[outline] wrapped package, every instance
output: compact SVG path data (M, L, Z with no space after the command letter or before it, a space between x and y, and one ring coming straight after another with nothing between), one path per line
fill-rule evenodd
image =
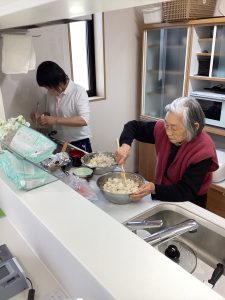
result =
M8 130L7 134L1 139L2 143L15 152L28 160L33 162L38 163L48 158L53 152L57 146L54 142L47 137L41 133L35 130L24 125L18 123L12 130Z
M18 189L29 190L44 185L48 183L56 180L56 178L29 162L13 154L7 150L5 150L0 152L0 168L8 178L12 180Z

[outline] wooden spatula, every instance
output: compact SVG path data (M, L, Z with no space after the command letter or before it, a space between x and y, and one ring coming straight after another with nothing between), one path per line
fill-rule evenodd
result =
M68 145L68 141L65 141L63 144L61 152L66 152L67 147Z
M124 164L121 165L122 172L121 176L122 174L123 178L125 183L126 183L126 176L125 171ZM119 143L119 139L118 138L116 139L117 145L118 150L120 146Z

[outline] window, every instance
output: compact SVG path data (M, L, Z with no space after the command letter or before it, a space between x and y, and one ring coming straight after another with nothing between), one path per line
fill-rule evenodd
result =
M70 37L71 53L72 75L74 81L85 88L86 88L89 97L99 97L103 98L105 95L105 89L101 88L104 86L104 62L103 39L102 18L102 14L96 14L86 20L83 20L70 23ZM98 66L96 69L96 65Z

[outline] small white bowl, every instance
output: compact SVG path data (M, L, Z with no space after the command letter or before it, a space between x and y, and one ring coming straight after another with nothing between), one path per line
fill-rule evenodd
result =
M89 168L85 167L80 167L76 168L71 168L69 171L69 173L79 177L82 178L88 178L92 177L93 173L93 170Z

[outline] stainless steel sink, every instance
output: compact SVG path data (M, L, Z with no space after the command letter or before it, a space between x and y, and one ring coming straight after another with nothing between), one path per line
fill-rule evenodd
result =
M159 204L153 208L129 220L130 221L157 220L162 220L164 225L160 228L155 228L145 229L151 234L156 232L164 228L176 225L188 219L192 219L196 221L199 225L198 229L193 233L187 232L176 238L176 239L188 246L193 250L197 257L197 264L201 265L201 269L205 265L208 270L207 278L202 277L202 273L199 277L197 271L192 274L203 281L210 279L213 271L216 267L218 263L225 263L225 229L211 222L196 214L177 205L173 204ZM216 291L224 296L225 296L225 288L224 291ZM225 281L224 273L222 277Z

